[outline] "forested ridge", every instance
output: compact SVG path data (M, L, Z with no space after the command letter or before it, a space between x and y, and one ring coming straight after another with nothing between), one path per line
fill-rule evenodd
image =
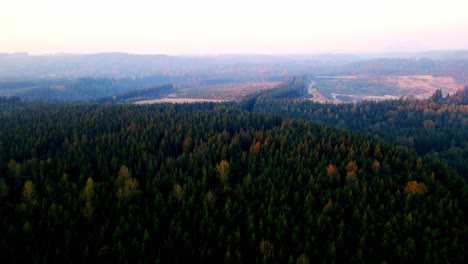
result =
M297 99L303 97L307 94L307 89L305 81L303 76L292 76L287 78L277 86L272 89L259 91L260 92L250 94L244 97L239 103L241 107L246 110L252 111L256 105L257 101L261 102L264 101L278 101L276 100L282 101L286 99Z
M421 158L404 147L397 147L377 139L307 121L245 110L232 103L217 104L207 103L172 105L129 105L57 104L19 101L15 98L1 98L0 107L0 259L3 263L18 262L164 262L255 262L304 263L316 261L333 262L440 262L463 263L466 255L468 229L465 223L468 193L466 182L443 162L434 157Z
M147 88L140 89L129 91L114 95L110 96L102 97L97 100L100 103L116 103L133 102L139 100L159 98L167 95L171 93L175 92L174 85L172 84L166 84L164 85L160 85Z

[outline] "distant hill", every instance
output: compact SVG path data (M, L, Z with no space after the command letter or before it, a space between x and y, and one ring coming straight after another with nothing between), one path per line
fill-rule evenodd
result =
M322 71L340 73L349 69L359 70L368 64L380 69L385 65L384 70L394 72L398 69L405 72L410 71L424 70L430 65L436 70L457 70L446 66L455 65L459 66L461 60L466 62L461 66L465 66L468 59L468 51L462 50L460 51L435 51L416 53L350 54L302 54L280 55L228 54L213 56L178 56L156 55L139 55L123 53L102 53L81 55L69 54L43 55L13 54L0 54L0 79L19 79L56 78L61 77L70 78L85 77L114 77L165 74L173 75L186 73L209 74L219 74L236 71L251 70L262 71L270 74L299 73Z
M73 79L55 79L35 80L13 81L0 81L0 96L17 96L27 100L48 100L69 101L92 100L103 97L116 95L149 87L153 87L169 83L173 80L165 76L156 75L139 78L99 78L85 77Z
M362 83L359 79L352 84L343 82L341 94L348 94L348 88L353 92L357 90L364 91L364 95L380 95L389 88L379 83L373 84L372 76L401 76L422 75L436 77L452 77L460 87L468 83L468 51L434 51L418 53L347 54L302 54L280 55L225 54L213 56L178 56L156 55L138 55L122 53L103 53L83 55L65 54L50 55L0 54L0 96L17 96L29 100L90 100L169 83L184 92L194 88L198 89L208 86L225 86L233 84L276 82L295 76L308 76L312 79L322 76L365 76L366 83ZM335 87L317 82L316 88L331 99ZM392 94L400 95L395 90Z
M423 58L412 58L408 59L396 58L380 58L376 59L366 60L353 62L333 69L328 69L328 74L341 75L358 75L362 74L387 75L431 75L436 77L439 76L450 76L462 82L468 82L468 76L464 76L468 69L468 59L438 60Z
M98 53L100 54L80 55L67 54L34 56L28 55L8 55L0 56L0 78L49 78L64 77L68 78L72 77L93 76L106 77L129 76L147 74L196 65L194 59L161 55L136 55L121 53Z

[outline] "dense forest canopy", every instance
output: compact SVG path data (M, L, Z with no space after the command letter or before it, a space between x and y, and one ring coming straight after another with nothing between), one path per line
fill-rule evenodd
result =
M468 179L468 143L466 135L468 128L468 90L467 86L453 94L443 97L441 90L437 90L432 97L426 100L415 100L410 97L397 100L371 101L363 101L359 103L347 104L322 104L285 96L277 97L268 95L275 94L288 88L289 94L301 94L305 86L303 77L294 78L295 84L287 82L275 89L245 97L241 104L243 108L257 112L273 113L292 118L308 120L314 122L343 129L352 130L371 137L376 136L389 142L413 149L419 154L436 156L444 159L466 179Z
M0 259L4 262L157 262L249 262L307 263L317 260L329 262L465 262L468 228L466 224L468 189L465 181L437 157L420 157L403 147L398 147L375 138L313 122L264 113L276 101L275 96L267 96L256 101L250 113L234 103L215 104L211 103L146 105L59 104L21 101L16 98L0 98ZM370 118L381 115L397 120L398 116L411 113L397 111L400 105L431 110L424 120L447 114L454 117L440 125L457 124L459 116L466 118L466 114L448 106L435 107L430 103L411 106L412 102L392 101L387 103L395 112L390 116L371 102L350 106L348 114L361 112ZM325 116L314 104L285 101L283 113L304 113L304 119L314 120L308 116ZM323 111L334 121L349 106L324 106Z

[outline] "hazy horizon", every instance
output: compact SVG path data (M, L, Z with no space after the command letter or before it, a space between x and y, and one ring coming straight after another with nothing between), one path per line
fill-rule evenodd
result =
M331 1L323 2L294 0L286 2L280 1L248 1L242 0L234 2L203 0L193 2L179 0L168 2L164 1L92 1L68 2L52 0L36 1L21 0L4 3L0 12L0 53L25 52L32 55L55 54L87 54L107 52L117 52L135 54L196 55L236 54L263 54L267 55L286 54L364 53L401 52L415 52L441 50L463 50L468 48L468 18L465 13L468 8L468 2L456 0L441 1L396 1L381 3L366 0L348 1Z

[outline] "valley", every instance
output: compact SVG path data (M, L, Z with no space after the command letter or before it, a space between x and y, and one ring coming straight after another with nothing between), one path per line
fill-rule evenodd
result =
M72 59L87 66L64 68L18 62L0 70L0 76L14 72L14 76L0 78L0 263L96 263L140 262L145 263L307 263L318 259L328 263L398 263L465 262L468 228L465 222L468 197L468 87L461 71L468 68L458 61L400 59L396 60L331 61L311 56L225 56L188 58L105 54L86 57L49 58L67 64ZM13 69L19 66L25 73L38 75L19 76Z
M309 90L313 93L306 98L318 102L355 102L363 100L382 100L409 97L417 99L427 98L440 88L444 96L461 88L468 82L468 51L460 51L456 59L451 52L433 54L425 53L406 54L404 58L395 59L392 54L380 54L377 58L361 55L350 56L345 54L277 56L235 55L203 56L194 57L186 56L138 55L114 53L95 54L83 56L28 56L6 55L0 57L0 96L17 96L26 100L67 101L85 100L92 101L133 102L147 100L158 100L175 93L178 98L187 98L238 101L250 94L274 88L290 76L304 76L313 85ZM150 93L144 91L161 85L173 85L173 91ZM141 91L132 96L133 91ZM421 59L417 56L428 56Z

